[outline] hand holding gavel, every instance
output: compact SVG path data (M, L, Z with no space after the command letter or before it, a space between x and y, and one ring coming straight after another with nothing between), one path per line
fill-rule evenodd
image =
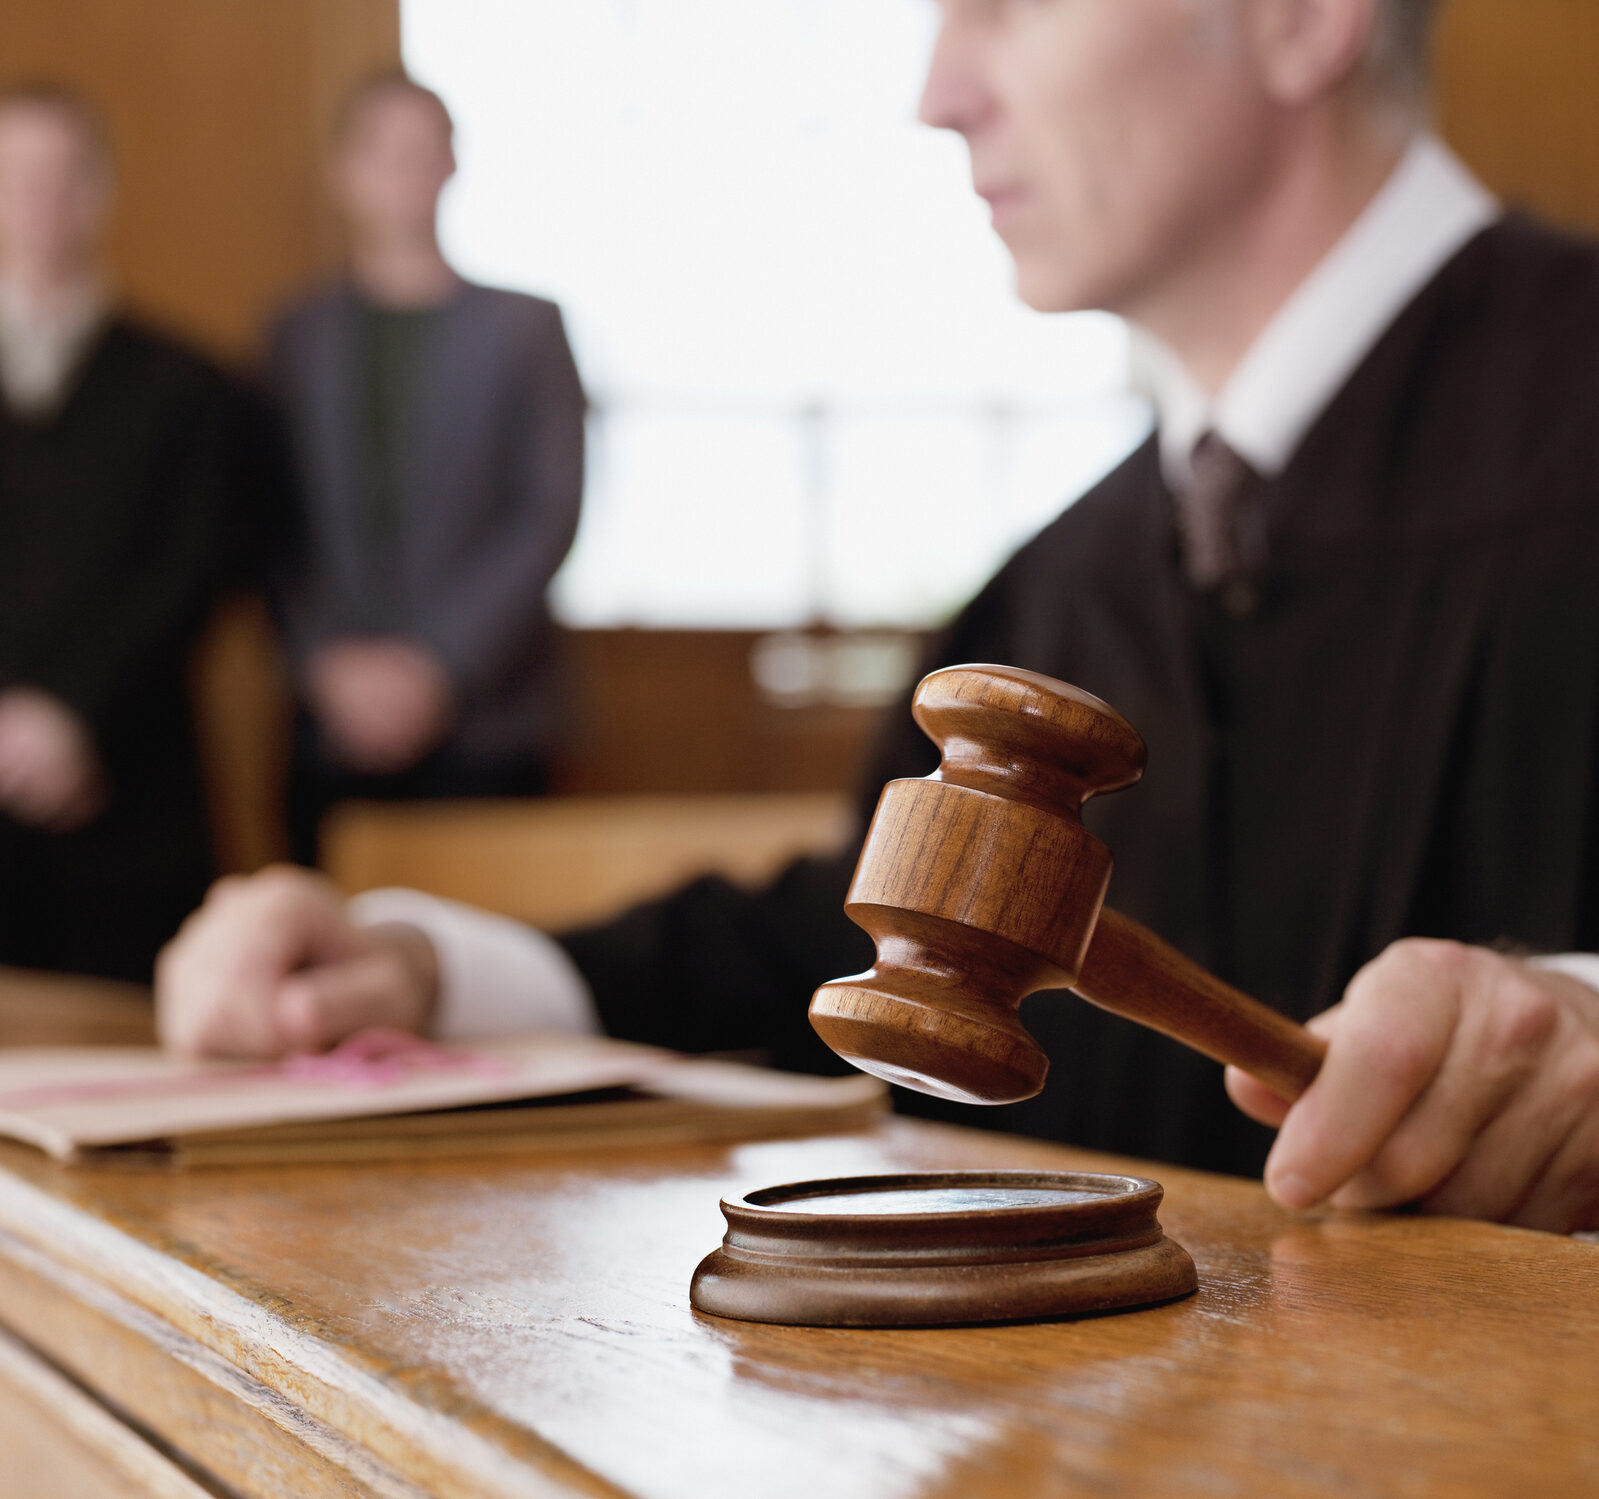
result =
M878 944L875 967L817 990L810 1015L823 1040L857 1066L894 1082L962 1101L995 1104L1029 1098L1043 1087L1048 1059L1017 1018L1021 999L1038 989L1070 987L1096 1004L1161 1031L1234 1068L1228 1088L1245 1112L1282 1130L1266 1169L1266 1185L1285 1206L1389 1207L1413 1202L1430 1211L1564 1231L1599 1227L1599 991L1564 974L1449 941L1398 941L1356 975L1338 1008L1313 1024L1335 1036L1333 1045L1224 983L1103 902L1111 869L1110 852L1081 826L1080 807L1089 796L1130 786L1142 773L1145 748L1135 731L1107 705L1069 685L1008 667L964 666L933 673L918 689L913 712L943 753L937 774L885 787L845 907Z

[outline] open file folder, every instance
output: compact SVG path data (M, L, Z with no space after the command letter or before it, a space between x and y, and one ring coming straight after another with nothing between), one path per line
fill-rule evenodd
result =
M392 1032L367 1032L322 1055L271 1062L197 1062L173 1057L154 1047L83 1048L61 1047L0 1049L0 1134L28 1143L63 1161L90 1164L221 1165L528 1152L604 1144L709 1141L861 1128L886 1111L886 1089L872 1077L806 1077L594 1037L535 1035L445 1046Z

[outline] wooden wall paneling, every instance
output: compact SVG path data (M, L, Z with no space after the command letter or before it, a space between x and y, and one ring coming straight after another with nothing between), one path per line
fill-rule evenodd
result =
M398 0L158 0L134 5L121 0L7 0L0 80L56 79L83 91L105 111L119 159L119 201L111 239L112 261L129 301L221 352L245 356L254 350L263 318L285 293L328 267L335 246L320 188L320 148L335 97L354 77L399 58Z
M1586 0L1451 0L1443 15L1437 70L1438 111L1445 135L1492 188L1510 202L1527 206L1567 223L1599 230L1599 5Z
M224 872L249 872L289 856L284 810L292 703L288 678L275 629L262 598L244 592L222 602L199 644L192 667L193 697L218 869Z
M764 631L622 630L576 631L567 638L575 701L573 732L557 771L558 789L568 794L684 792L853 791L882 718L882 708L823 702L791 707L764 700L755 687L750 668L751 651Z

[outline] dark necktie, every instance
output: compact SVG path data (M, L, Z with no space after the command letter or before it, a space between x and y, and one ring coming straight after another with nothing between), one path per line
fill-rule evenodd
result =
M1175 497L1185 574L1194 588L1208 592L1254 571L1260 565L1263 537L1256 536L1258 518L1246 495L1254 475L1248 464L1214 432L1206 432L1195 445L1191 458L1191 480Z

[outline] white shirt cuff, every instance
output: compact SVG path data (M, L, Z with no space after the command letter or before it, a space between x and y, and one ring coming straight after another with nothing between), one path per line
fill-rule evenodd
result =
M1599 954L1579 953L1564 954L1542 955L1528 960L1531 966L1542 968L1561 973L1577 980L1599 991Z
M564 950L548 936L514 920L410 889L386 888L358 894L347 903L351 920L360 927L402 922L420 930L433 944L439 965L439 995L428 1031L438 1040L463 1041L536 1031L597 1035L602 1030L589 987Z

